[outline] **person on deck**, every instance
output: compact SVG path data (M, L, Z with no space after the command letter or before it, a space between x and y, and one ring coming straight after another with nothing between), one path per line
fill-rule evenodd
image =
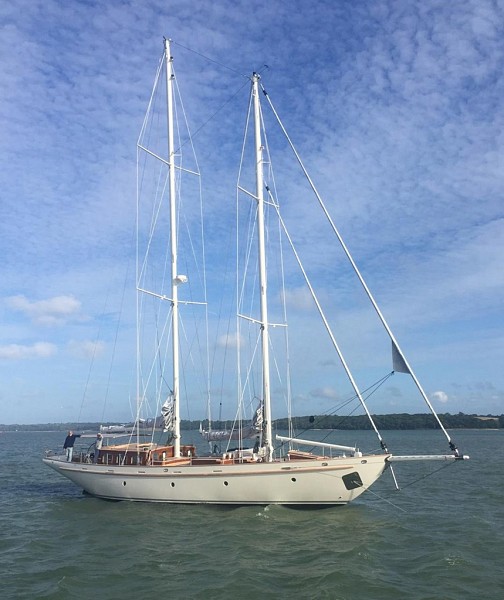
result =
M99 461L98 460L103 443L103 437L101 433L97 433L97 438L95 442L95 449L93 461L95 464Z
M75 434L70 429L66 438L63 446L66 451L66 458L67 462L71 462L73 455L73 449L76 438L81 437L81 434Z

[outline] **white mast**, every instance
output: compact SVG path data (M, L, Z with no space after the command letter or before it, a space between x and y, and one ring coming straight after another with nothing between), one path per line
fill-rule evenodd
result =
M264 207L263 150L261 135L261 120L259 90L259 83L260 75L253 73L252 78L252 88L254 111L255 139L256 167L256 194L257 206L258 240L259 277L260 289L261 333L262 355L264 416L266 430L264 444L266 448L266 461L271 462L273 458L270 387L269 340L268 306L267 301L267 284L265 242Z
M178 273L177 260L177 235L175 165L173 119L173 79L172 60L170 49L170 39L164 39L165 55L167 103L168 148L169 180L170 218L171 258L171 288L172 310L172 343L173 365L173 409L174 431L174 457L180 456L180 404L179 347L179 315L177 277Z

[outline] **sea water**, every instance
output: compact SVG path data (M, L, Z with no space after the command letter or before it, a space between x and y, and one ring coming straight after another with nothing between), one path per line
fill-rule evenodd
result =
M504 593L504 430L466 430L451 432L461 451L472 456L469 462L396 464L395 471L403 490L396 492L388 471L374 487L349 506L315 510L296 510L278 506L229 508L102 501L88 496L41 462L45 449L61 448L65 433L9 432L0 433L0 597L4 599L73 598L131 599L144 598L203 599L247 599L418 600L503 599ZM401 432L384 432L387 443L396 453L444 452L446 444L436 431ZM333 440L352 444L359 435L370 443L370 432L341 432Z

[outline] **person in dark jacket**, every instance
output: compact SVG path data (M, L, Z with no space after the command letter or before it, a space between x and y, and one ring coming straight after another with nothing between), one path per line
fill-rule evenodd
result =
M73 449L76 438L81 437L80 434L74 434L73 431L68 431L68 434L66 438L63 446L66 451L66 460L69 462L73 461L72 460L73 453Z

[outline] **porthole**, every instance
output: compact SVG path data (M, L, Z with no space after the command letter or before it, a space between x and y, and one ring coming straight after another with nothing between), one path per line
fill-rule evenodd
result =
M295 477L291 478L292 483L293 482L296 482L297 481Z
M126 484L126 481L123 481L122 485L125 486L126 486L127 482Z
M224 481L224 486L228 486L228 484L229 486L228 481Z
M170 485L172 488L175 487L175 483L173 482L171 482Z

